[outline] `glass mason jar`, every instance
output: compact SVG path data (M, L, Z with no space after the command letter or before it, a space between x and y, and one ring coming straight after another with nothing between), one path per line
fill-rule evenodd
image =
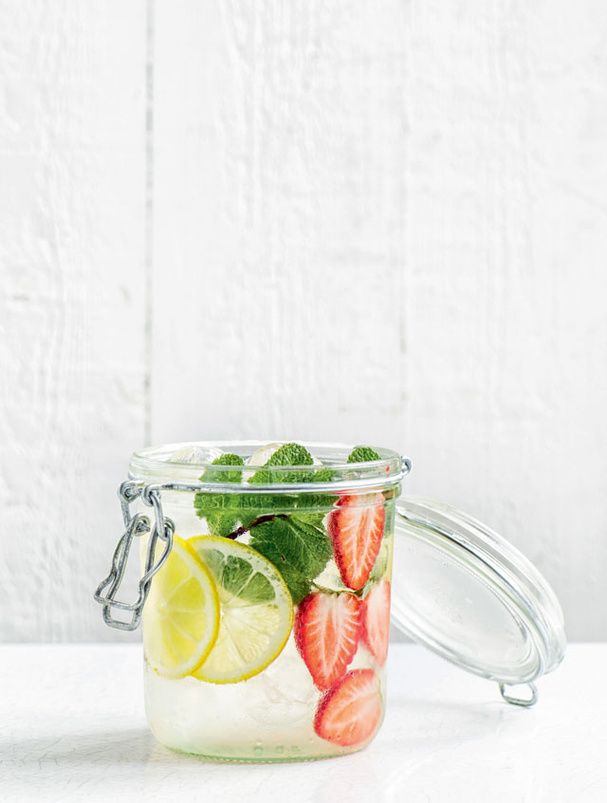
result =
M565 641L562 612L552 589L532 564L500 535L466 514L440 502L410 498L399 501L402 481L412 464L392 450L325 444L268 444L249 442L180 444L147 449L132 455L128 480L119 487L125 530L116 547L110 573L95 591L107 625L131 631L143 620L145 709L151 729L161 743L176 750L227 761L290 761L336 756L362 749L379 731L385 710L390 619L404 634L465 670L498 683L503 700L521 707L537 701L536 679L558 666L564 655ZM138 543L141 559L138 599L129 603L117 599L133 543ZM510 688L519 684L527 686L524 695Z
M167 551L164 529L173 544L150 583L143 613L143 635L145 659L145 708L151 729L161 743L174 749L216 759L278 761L334 756L357 751L373 739L383 720L386 694L385 667L388 648L394 514L402 478L409 466L398 453L382 449L371 462L347 462L352 447L304 444L304 462L297 458L297 446L238 442L149 449L132 455L127 496L147 485L145 496L131 496L129 516L143 518L161 488L161 518L154 507L159 535L153 545L149 529L140 537L143 572L155 566Z

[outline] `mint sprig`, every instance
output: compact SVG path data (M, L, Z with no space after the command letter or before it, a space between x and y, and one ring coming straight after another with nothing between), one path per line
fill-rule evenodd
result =
M206 518L210 533L234 539L250 531L250 545L274 564L282 575L296 605L309 593L312 581L324 568L332 555L332 547L323 525L324 515L331 509L336 497L325 493L304 493L282 494L270 493L253 494L245 492L233 494L201 492L195 493L194 504L197 516ZM248 481L251 485L270 485L279 483L331 482L335 473L328 467L311 469L314 460L306 448L295 442L281 445L263 466L257 468ZM204 482L242 482L244 463L238 455L226 454L216 459L212 465L233 466L233 470L207 468L200 479ZM221 570L234 575L234 583L241 582L244 567L227 565ZM251 591L264 593L253 583Z
M195 495L194 504L197 515L206 519L211 533L216 535L237 537L247 531L257 518L263 515L284 513L289 514L297 512L310 523L321 526L325 513L330 510L335 500L334 496L323 493L305 493L281 494L263 493L251 494L246 492L230 494L199 492ZM313 458L306 448L296 443L282 444L263 466L257 468L249 480L250 485L269 485L280 483L330 482L334 475L334 471L326 466L307 470L306 466L313 466ZM212 465L235 465L235 471L215 471L211 468L207 469L200 478L202 482L241 482L244 463L238 455L225 454L216 459Z

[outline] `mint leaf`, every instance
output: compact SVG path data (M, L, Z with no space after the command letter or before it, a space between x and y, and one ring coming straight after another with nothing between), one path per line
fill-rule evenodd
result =
M335 476L335 471L328 467L324 467L316 470L312 478L312 481L320 483L321 482L329 482L333 480Z
M331 542L323 529L295 516L277 517L272 520L258 525L252 529L250 545L273 563L281 574L290 591L294 604L298 604L309 592L312 580L322 572L332 555Z
M291 442L283 444L275 451L264 465L267 467L276 466L296 466L313 465L313 458L310 452L302 445L295 442Z
M234 482L239 482L242 475L242 468L244 464L243 458L238 455L230 453L225 453L216 458L211 465L222 466L235 466L233 471L214 470L212 467L207 469L201 477L201 480L211 481Z
M194 496L194 505L197 515L201 518L206 518L210 533L221 536L227 536L238 526L239 514L234 509L238 504L238 495L226 494L218 494L199 492ZM211 467L207 468L200 478L200 482L240 483L242 476L243 459L235 454L226 453L215 459L212 465L225 466L235 466L233 471L215 470Z
M375 450L368 446L356 446L347 458L347 463L360 463L381 460L381 457Z
M309 481L312 473L305 470L283 471L272 471L272 467L284 467L313 465L313 457L306 448L296 443L288 443L280 446L264 465L248 480L252 484L270 484L276 482L283 483Z

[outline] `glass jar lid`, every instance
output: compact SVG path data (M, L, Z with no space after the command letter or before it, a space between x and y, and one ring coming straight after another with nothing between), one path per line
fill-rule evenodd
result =
M563 657L566 643L562 611L553 590L535 567L510 543L480 522L449 505L432 500L410 497L397 507L395 534L392 603L392 622L402 633L467 671L498 682L502 695L507 701L523 705L534 704L537 694L532 681L557 667ZM529 684L530 696L523 698L513 697L506 690L506 685Z

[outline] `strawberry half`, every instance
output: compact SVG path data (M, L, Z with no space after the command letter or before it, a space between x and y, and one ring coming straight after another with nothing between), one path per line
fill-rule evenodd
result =
M363 614L362 619L361 639L379 666L383 666L387 658L389 638L390 620L390 593L391 589L389 581L383 580L373 587L362 603Z
M343 676L357 649L359 640L361 619L361 602L357 597L348 593L334 594L315 592L308 595L299 605L294 624L294 635L297 647L317 687L322 690L328 689Z
M380 724L382 716L382 702L378 675L371 669L356 669L351 671L322 698L315 715L314 726L315 731L321 738L342 746L360 746L372 736Z
M367 581L380 549L385 520L384 499L380 492L361 496L344 495L338 500L336 508L328 515L328 530L333 542L334 555L343 581L352 590L360 590Z

